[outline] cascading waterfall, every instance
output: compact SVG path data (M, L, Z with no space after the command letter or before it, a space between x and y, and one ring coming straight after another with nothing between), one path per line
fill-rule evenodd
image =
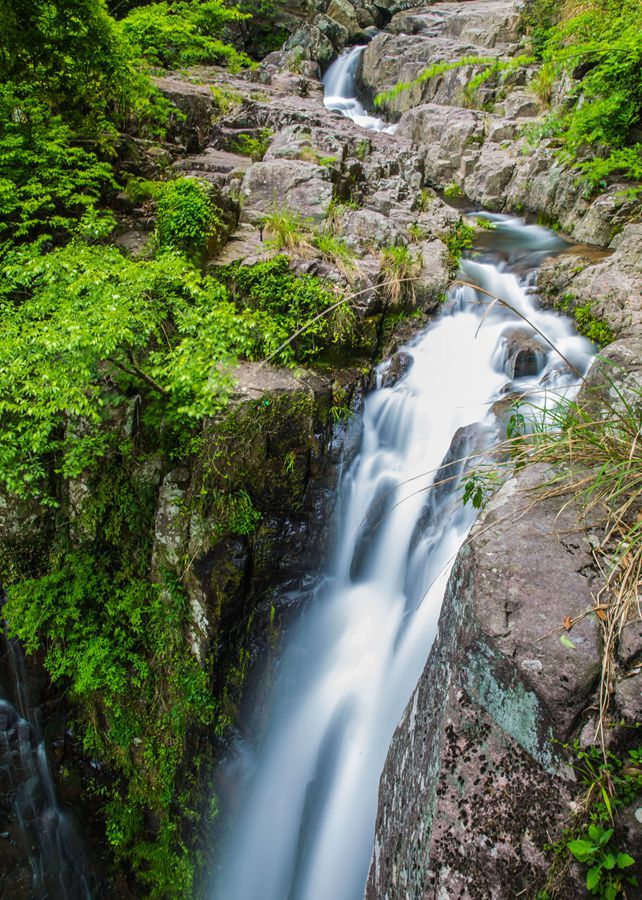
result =
M15 840L20 851L29 860L30 882L25 895L37 900L52 898L59 900L88 900L92 897L91 880L82 840L71 817L60 807L43 738L38 707L32 703L22 649L17 641L4 637L5 656L9 670L8 685L0 678L0 785L2 789L2 831L13 821L14 826L3 834L4 839Z
M338 111L354 121L358 125L368 130L383 132L393 134L396 129L396 125L391 125L379 118L370 115L356 97L356 74L361 56L365 50L365 46L356 46L347 49L332 63L323 77L324 93L324 104L328 109Z
M413 363L396 385L377 389L366 400L360 451L343 475L337 512L338 538L328 572L286 637L269 709L267 730L259 746L250 748L244 802L232 826L213 896L220 900L357 900L362 897L371 853L379 780L391 737L428 657L448 576L458 550L473 524L474 511L461 503L462 457L494 442L499 433L493 403L516 392L543 406L576 389L577 377L565 360L582 373L589 367L594 347L576 334L570 321L538 307L529 286L540 258L565 245L552 232L507 217L489 216L496 228L485 239L497 249L464 261L462 277L503 298L538 328L564 355L543 351L540 371L511 380L506 373L506 340L512 333L530 327L509 310L498 305L484 318L489 300L471 288L456 287L438 319L406 349Z

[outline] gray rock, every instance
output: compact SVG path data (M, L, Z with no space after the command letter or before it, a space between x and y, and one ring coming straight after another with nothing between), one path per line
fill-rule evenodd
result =
M464 178L463 188L466 195L475 200L488 209L495 210L501 210L505 204L507 188L513 176L516 164L513 153L509 150L505 150L496 144L490 143L485 143L480 154L474 161L471 175Z
M441 186L452 180L459 170L462 159L467 150L476 149L483 139L484 119L482 114L474 110L446 107L436 103L428 103L411 110L401 118L397 131L398 136L409 139L423 153L426 176L429 181Z
M331 182L325 169L313 163L301 161L272 160L253 164L247 171L243 180L241 191L245 204L242 213L242 221L255 221L264 214L280 208L286 208L298 214L303 218L318 222L326 216L332 197L333 190Z
M572 782L554 741L568 739L592 693L601 660L596 617L583 618L570 633L573 649L559 642L563 615L576 615L592 605L591 546L578 528L572 511L549 499L532 506L532 490L546 475L533 468L510 480L494 498L472 541L460 552L447 588L437 636L427 666L394 737L381 780L374 849L366 895L373 900L402 897L492 897L507 900L545 876L549 864L541 850L552 832L565 821ZM572 877L565 886L568 896L578 896Z
M307 61L316 64L328 64L335 54L335 48L332 42L320 28L314 22L302 26L288 39L283 48L284 55L282 64L294 71L298 71L308 75L308 71L304 71L301 64ZM315 73L319 70L314 68L310 73Z
M341 222L345 241L349 247L364 253L384 247L397 245L403 242L402 232L392 221L381 213L371 209L360 209L356 210L348 210L343 216Z
M327 15L342 25L346 30L350 38L359 32L361 28L357 12L350 0L331 0L327 10ZM374 24L374 21L364 22L364 26Z
M204 149L211 132L214 109L213 97L209 87L192 83L172 76L153 79L157 89L179 109L181 116L170 115L168 130L168 140L183 144L188 152L197 153Z
M435 311L446 293L450 280L449 254L446 245L439 239L421 242L418 246L418 250L422 263L418 279L415 285L415 300L418 308L428 311Z

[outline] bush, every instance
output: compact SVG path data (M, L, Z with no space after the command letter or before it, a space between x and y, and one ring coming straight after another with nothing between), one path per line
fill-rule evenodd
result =
M224 64L235 70L250 63L249 57L239 52L222 38L226 24L247 18L247 14L241 13L237 7L226 7L221 0L192 0L192 2L159 2L133 9L122 22L124 31L138 53L152 66L169 69L200 64Z
M286 365L310 360L323 348L345 340L352 332L354 316L347 303L312 322L319 314L336 305L340 296L326 289L315 276L295 276L290 270L286 256L279 256L272 260L252 266L233 264L225 273L231 295L243 310L252 312L265 324L263 354L268 355L275 353L275 360ZM285 347L278 347L309 321L313 323Z
M156 236L159 246L186 253L193 258L200 258L205 250L210 239L222 225L220 214L212 201L208 188L205 184L195 179L185 177L166 183L159 192L156 214Z
M0 85L0 247L6 252L13 243L36 239L58 241L73 234L84 215L104 216L106 223L112 218L99 211L101 193L114 186L111 166L86 149L75 144L73 130L57 115L52 115L49 106L37 97L30 87L19 89L11 83Z

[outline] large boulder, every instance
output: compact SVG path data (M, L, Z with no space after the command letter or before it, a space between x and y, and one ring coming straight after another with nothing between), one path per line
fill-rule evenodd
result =
M364 54L361 75L362 87L371 95L388 90L401 82L413 82L420 73L433 64L454 62L465 57L493 57L510 53L517 47L519 14L513 2L452 4L437 4L426 9L414 9L410 12L401 12L394 16L387 30L370 43ZM467 66L441 73L386 101L385 108L388 115L396 116L421 103L437 102L449 105L461 105L466 86L476 67ZM512 83L518 77L511 73L482 87L477 98L481 104L493 100L499 84ZM413 34L413 40L408 42L408 34Z
M565 821L575 779L559 748L576 734L600 670L599 620L593 615L582 618L562 642L562 619L579 615L592 607L597 578L587 537L578 527L573 509L549 498L533 505L533 491L547 476L535 467L509 480L495 497L473 537L460 552L447 587L437 637L425 669L393 739L381 781L374 849L366 895L371 900L427 897L490 897L508 900L544 882L550 864L542 849ZM560 887L568 897L582 895L571 874Z
M155 87L178 109L178 114L170 113L168 127L168 140L185 146L189 153L198 153L204 149L210 136L215 108L212 92L207 86L192 83L173 76L154 78Z
M298 214L304 219L320 222L325 218L332 200L333 186L325 169L311 162L275 159L268 162L257 162L248 169L242 183L241 192L244 203L242 214L242 221L256 221L269 212L284 208Z
M411 141L424 154L424 163L427 180L436 184L447 184L459 171L464 157L477 150L483 140L484 130L484 116L477 111L455 107L448 107L435 103L426 103L405 113L401 119L397 131L398 135Z

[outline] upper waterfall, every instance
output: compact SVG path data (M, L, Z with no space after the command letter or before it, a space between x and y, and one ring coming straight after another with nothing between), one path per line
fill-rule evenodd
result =
M356 76L360 59L365 49L364 45L345 49L340 55L330 66L323 77L324 93L324 105L329 109L341 112L361 127L370 130L393 134L397 126L388 124L382 119L370 115L356 97Z

